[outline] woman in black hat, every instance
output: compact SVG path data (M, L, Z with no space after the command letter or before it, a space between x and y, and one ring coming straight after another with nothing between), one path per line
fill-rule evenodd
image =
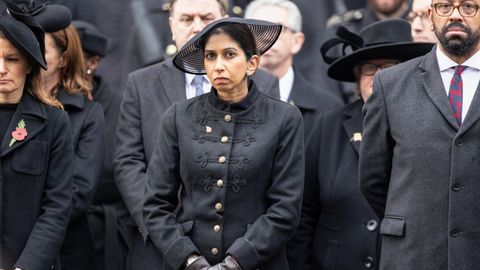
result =
M362 106L371 94L374 75L381 70L426 53L431 50L433 44L424 44L413 43L410 34L410 24L403 20L391 19L375 23L366 27L357 35L343 28L337 30L337 38L327 41L322 47L322 53L326 62L331 64L327 72L331 78L341 81L356 82L360 99L338 110L331 111L320 116L312 133L306 144L306 158L305 185L301 221L295 236L289 243L288 256L291 269L320 269L329 270L376 269L378 258L376 246L379 229L379 220L361 193L358 184L358 153L362 138L362 127L363 119ZM342 45L345 52L350 46L353 52L335 59L326 55L335 45Z
M30 16L26 15L17 7L9 3L8 10L4 1L0 1L0 134L3 134L0 146L0 211L2 215L0 219L0 269L60 269L58 254L67 226L72 196L71 175L73 163L73 150L71 142L71 130L67 114L61 111L61 105L55 98L45 94L39 68L46 68L43 49L43 31Z
M101 105L92 101L92 86L88 79L85 71L83 53L78 34L72 23L70 11L65 7L58 5L45 4L32 9L35 18L45 31L46 60L49 68L42 73L47 93L56 98L62 103L69 116L72 127L72 141L74 149L73 192L72 208L69 225L61 252L62 269L93 269L93 244L87 220L87 210L91 203L103 168L105 149L104 117Z
M270 48L280 34L281 26L261 21L232 18L215 21L207 26L180 50L173 60L176 67L183 71L194 74L206 74L212 83L211 92L176 104L169 108L163 118L157 144L147 171L144 217L149 237L164 256L166 269L288 269L285 253L286 242L293 234L298 222L303 184L303 135L301 114L296 107L264 95L249 78L257 69L260 55Z

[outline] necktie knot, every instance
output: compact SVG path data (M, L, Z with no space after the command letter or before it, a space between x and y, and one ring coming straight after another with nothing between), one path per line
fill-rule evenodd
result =
M192 84L195 88L195 95L198 96L203 94L203 83L204 77L201 75L196 75L192 81Z
M466 66L458 65L455 67L454 66L455 70L455 75L461 75L462 73L466 68Z

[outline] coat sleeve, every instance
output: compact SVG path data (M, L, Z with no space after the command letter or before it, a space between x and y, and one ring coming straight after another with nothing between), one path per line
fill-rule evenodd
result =
M178 204L178 191L181 183L179 169L180 157L178 143L178 137L175 122L175 104L165 112L162 122L157 141L148 169L146 178L145 197L143 211L145 223L150 237L155 245L163 253L166 264L172 269L180 269L188 256L194 253L200 254L198 250L189 237L185 235L181 225L177 223L174 212Z
M103 167L105 148L105 135L104 130L105 122L102 107L97 103L92 103L88 108L87 115L81 131L77 145L74 146L74 163L73 186L73 196L70 223L74 222L85 213L91 203L96 188L100 178Z
M118 189L128 210L139 228L145 240L146 236L142 215L142 209L145 187L144 185L147 166L145 152L141 130L141 120L140 103L134 75L129 75L120 108L120 113L117 125L116 144L114 158L114 167L115 181Z
M51 120L50 124L55 123L50 143L50 150L48 160L48 164L45 182L43 189L43 196L41 200L41 214L37 219L32 229L26 244L20 256L14 266L25 270L34 269L45 269L52 264L57 256L62 243L69 219L72 196L73 147L71 139L71 129L67 113L61 112L57 119Z
M226 253L235 257L243 269L253 269L270 259L282 249L286 246L288 240L292 237L299 222L303 188L304 176L304 141L302 117L298 108L291 106L285 115L278 139L277 147L273 162L270 185L265 195L265 199L269 204L269 206L264 214L259 217L255 221L247 231L243 237L239 238L227 249Z
M360 150L359 169L359 180L361 191L372 208L381 219L384 215L392 164L393 151L394 143L390 131L388 115L382 83L379 76L375 76L372 94L364 106L364 112L365 116L363 125L363 136Z
M311 265L312 261L313 244L315 239L315 233L317 226L319 215L321 211L321 205L319 197L319 168L318 164L321 153L320 149L322 132L322 124L323 114L318 119L311 134L305 146L305 177L303 199L300 222L294 236L289 242L287 246L287 256L290 269L307 270L313 270Z

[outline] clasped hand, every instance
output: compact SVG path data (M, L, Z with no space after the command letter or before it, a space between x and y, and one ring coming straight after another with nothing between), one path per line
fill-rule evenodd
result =
M211 266L206 259L202 256L201 256L191 264L184 269L187 270L242 270L241 266L238 263L232 256L228 255L221 263Z

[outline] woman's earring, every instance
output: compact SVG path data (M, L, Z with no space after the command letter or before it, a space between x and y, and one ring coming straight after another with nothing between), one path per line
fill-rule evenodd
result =
M89 76L90 75L92 74L92 70L91 69L87 69L86 72Z

